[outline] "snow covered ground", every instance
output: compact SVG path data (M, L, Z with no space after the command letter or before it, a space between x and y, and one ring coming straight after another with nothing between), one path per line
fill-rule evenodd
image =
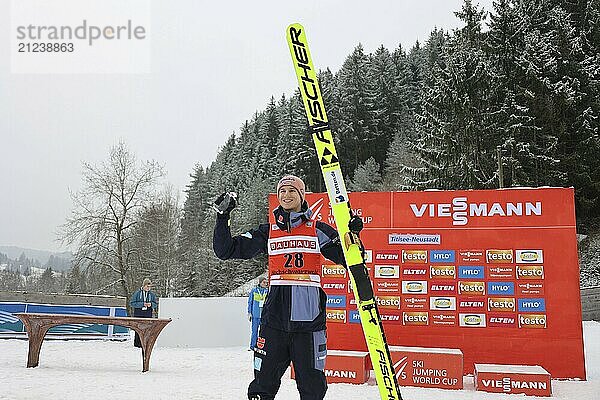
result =
M252 377L252 353L243 348L197 349L181 349L157 348L153 351L150 372L141 373L141 353L128 342L74 341L44 341L40 357L40 367L26 369L27 344L25 340L8 339L0 341L0 399L90 399L107 397L113 399L196 399L200 400L223 399L245 399L247 385ZM600 400L600 322L584 322L584 333L588 381L552 381L553 399ZM473 377L464 377L465 389L460 391L407 387L401 388L404 400L470 400L535 399L521 395L494 394L474 391ZM368 385L330 384L326 399L355 400L379 400L379 394L372 378ZM289 370L284 377L277 400L299 399L294 380L289 379Z

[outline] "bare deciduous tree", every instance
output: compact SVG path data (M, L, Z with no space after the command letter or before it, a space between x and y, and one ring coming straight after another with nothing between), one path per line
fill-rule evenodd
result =
M83 162L83 187L77 192L70 194L75 205L71 215L61 227L58 235L63 244L76 245L74 264L83 267L91 268L94 276L103 278L102 286L97 283L90 283L97 293L116 293L129 298L133 285L137 283L131 273L131 267L137 248L129 245L140 211L154 193L158 180L165 175L162 166L154 161L139 162L123 142L111 148L108 160L98 165Z
M164 191L158 194L141 212L137 217L138 223L134 230L134 236L131 242L138 250L135 258L134 275L140 279L144 277L150 277L154 284L154 291L162 296L171 297L179 290L176 285L176 279L181 273L177 258L177 239L180 232L181 210L179 206L179 199L172 187L166 187Z

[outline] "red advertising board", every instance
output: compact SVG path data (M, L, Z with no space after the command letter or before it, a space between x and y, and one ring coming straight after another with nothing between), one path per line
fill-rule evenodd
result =
M585 378L573 189L542 188L471 191L365 192L350 194L352 207L363 219L365 226L361 236L367 251L367 264L382 317L387 339L390 345L460 349L464 354L464 373L473 373L474 363L540 365L555 378ZM332 349L362 351L366 348L355 303L346 276L323 259L325 291L332 297L328 310L328 347ZM334 225L326 194L308 194L307 199L316 220ZM277 203L274 195L270 197L272 209Z
M475 367L474 377L475 389L481 391L510 394L518 394L522 393L531 396L544 396L548 397L552 395L551 384L551 376L545 369L539 366L528 366L522 365L518 366L487 364L476 364Z
M446 349L426 348L395 346L389 346L390 354L394 368L397 381L400 386L412 386L451 389L463 389L463 356L460 350L456 349Z

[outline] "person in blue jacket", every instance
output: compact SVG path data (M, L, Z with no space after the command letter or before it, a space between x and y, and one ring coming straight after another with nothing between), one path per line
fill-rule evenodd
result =
M250 351L255 349L257 340L261 314L264 303L268 293L268 279L262 276L259 280L259 284L250 291L248 298L248 318L252 325L252 330L250 344Z
M143 281L142 287L133 294L130 300L130 305L133 310L133 317L149 318L153 318L153 313L157 308L157 296L151 291L152 283L149 278L145 278ZM141 348L141 342L138 333L135 332L134 346Z

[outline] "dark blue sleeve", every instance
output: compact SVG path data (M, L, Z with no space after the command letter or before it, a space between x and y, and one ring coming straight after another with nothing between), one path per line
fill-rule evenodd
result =
M141 289L139 289L135 291L130 300L130 306L133 308L139 308L141 309L144 305L143 300L140 300L140 294L139 296L140 290Z
M267 247L269 227L269 224L261 224L257 229L253 229L243 234L232 237L230 229L229 216L224 214L217 217L213 235L213 249L217 257L222 260L235 259L249 259L267 251Z
M341 244L337 230L325 223L317 220L316 225L317 230L322 232L318 235L326 240L320 239L321 244L321 254L329 260L337 264L345 265L345 261Z
M158 309L158 305L157 296L152 292L148 292L150 293L149 300L149 301L152 305L153 310L157 310Z
M254 295L255 290L254 288L250 291L248 299L248 305L247 309L248 314L251 314L252 312L253 307Z

